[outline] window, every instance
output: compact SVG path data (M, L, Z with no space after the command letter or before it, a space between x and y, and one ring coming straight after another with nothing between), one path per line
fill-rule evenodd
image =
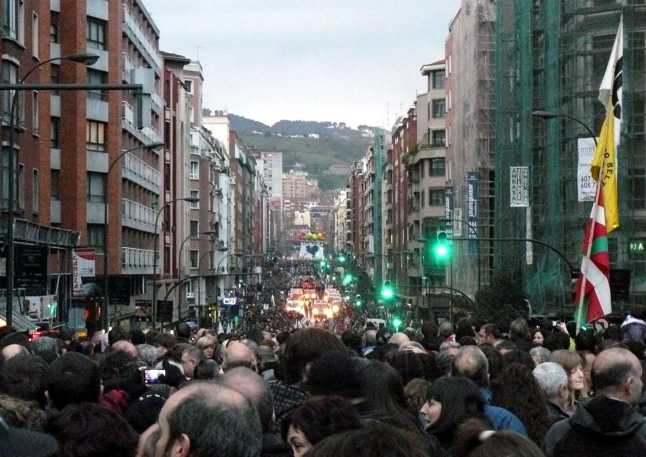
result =
M18 179L17 183L18 187L18 209L24 209L25 205L25 168L24 164L20 163L18 165Z
M50 147L53 149L60 149L59 137L60 139L60 118L56 118L52 117L51 119L50 134Z
M60 84L60 67L61 66L52 64L51 66L50 64L50 75L51 83L54 84ZM60 90L52 90L51 93L53 95L60 95Z
M91 121L87 120L87 136L86 141L88 150L98 151L102 152L105 151L105 123L95 121Z
M91 69L87 69L87 78L88 84L107 84L108 80L108 73L100 71ZM91 99L107 101L107 92L102 90L92 90L88 92L88 97Z
M51 170L50 181L50 194L52 200L60 200L60 170Z
M89 246L95 249L100 252L102 252L104 247L104 238L105 226L103 225L87 224L87 242Z
M429 189L429 206L444 206L445 202L444 201L444 189Z
M2 60L1 77L3 83L14 84L17 82L17 77L18 69L17 65L12 62L7 60ZM11 101L14 91L3 91L1 95L2 97L2 120L7 123L9 122L11 105Z
M39 101L38 92L34 91L32 94L32 130L33 134L39 134Z
M446 103L445 99L435 99L433 100L432 101L432 117L435 118L440 118L445 117L446 113Z
M190 203L190 208L193 209L199 209L199 200L198 202L199 196L199 192L194 190L191 190L190 193L190 198L196 200L196 201Z
M105 196L105 175L100 173L93 173L91 172L87 174L87 202L104 202Z
M24 6L22 0L4 0L4 8L2 22L2 28L3 36L12 39L22 42L23 32L21 27L23 14L24 14Z
M190 164L190 173L189 178L193 180L198 180L199 178L199 162L195 161L191 161Z
M37 169L33 169L32 184L33 189L32 196L32 212L36 213L39 212L40 185L39 180L39 174Z
M436 158L430 160L429 173L431 177L441 177L445 176L445 158Z
M193 87L192 80L185 80L184 83L184 88L188 93L192 94L193 92Z
M190 262L191 268L195 269L199 267L198 263L199 259L198 256L200 251L196 250L191 250L190 253Z
M646 209L646 169L643 168L631 169L632 180L632 187L630 195L632 196L634 209Z
M102 21L92 18L88 18L87 23L87 43L88 47L96 49L105 50L106 48L105 41L105 37L106 23Z
M50 42L53 43L59 43L59 36L58 17L59 19L58 13L54 12L51 12L50 21Z
M190 237L193 238L198 238L199 226L199 222L194 220L191 220L190 223Z
M432 134L431 145L431 146L436 147L444 147L445 145L446 137L445 130L434 130L430 133Z
M39 58L39 18L37 14L33 12L32 19L32 53L34 57Z
M431 74L431 85L432 89L444 89L445 72L441 70L437 70L439 71L433 71Z

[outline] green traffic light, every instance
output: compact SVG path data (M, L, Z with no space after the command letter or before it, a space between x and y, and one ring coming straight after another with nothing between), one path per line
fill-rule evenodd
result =
M345 286L349 285L354 279L352 275L352 274L349 273L344 276L342 281L342 285Z
M392 324L395 331L398 331L401 326L403 323L403 321L398 317L394 317L392 320Z
M362 305L362 301L360 300L358 300L355 302L357 307L361 307Z
M346 259L345 255L340 255L338 259L340 263L345 263Z
M384 284L381 290L381 297L385 300L390 300L395 297L395 292L394 287L387 282L388 283Z
M446 244L445 242L439 242L434 245L433 249L433 253L437 260L443 260L448 258L450 253L449 248Z

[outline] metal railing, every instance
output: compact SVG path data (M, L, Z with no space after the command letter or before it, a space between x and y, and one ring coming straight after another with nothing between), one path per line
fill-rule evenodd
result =
M155 227L156 211L151 207L141 204L141 203L124 198L122 201L122 212L121 217L122 221L122 225L142 231L153 233L157 233Z
M122 268L125 273L152 273L154 260L154 250L148 250L126 247L122 247Z
M122 173L125 178L138 183L150 190L157 193L160 193L161 177L160 172L153 167L131 153L129 153L124 157Z

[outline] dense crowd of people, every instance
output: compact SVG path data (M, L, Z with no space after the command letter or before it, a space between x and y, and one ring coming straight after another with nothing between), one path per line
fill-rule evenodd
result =
M435 457L646 456L646 420L642 414L646 324L639 316L628 316L623 324L576 332L572 326L549 322L533 327L522 317L509 323L478 322L466 317L454 322L426 323L420 328L392 334L369 324L359 332L350 329L341 335L316 327L277 332L275 328L248 327L244 335L215 334L213 330L181 326L171 334L150 330L125 332L119 328L86 341L46 336L31 341L22 333L5 331L0 342L0 457L206 457L306 456L311 457Z

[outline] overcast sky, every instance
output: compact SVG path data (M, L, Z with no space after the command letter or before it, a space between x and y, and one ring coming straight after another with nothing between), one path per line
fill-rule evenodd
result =
M459 8L460 0L196 0L190 1L164 0L144 0L161 31L161 49L199 59L204 67L206 82L205 107L225 110L270 124L282 119L329 121L343 121L355 126L361 123L385 127L413 102L415 95L424 90L424 81L419 72L420 65L443 58L445 40L449 23Z

